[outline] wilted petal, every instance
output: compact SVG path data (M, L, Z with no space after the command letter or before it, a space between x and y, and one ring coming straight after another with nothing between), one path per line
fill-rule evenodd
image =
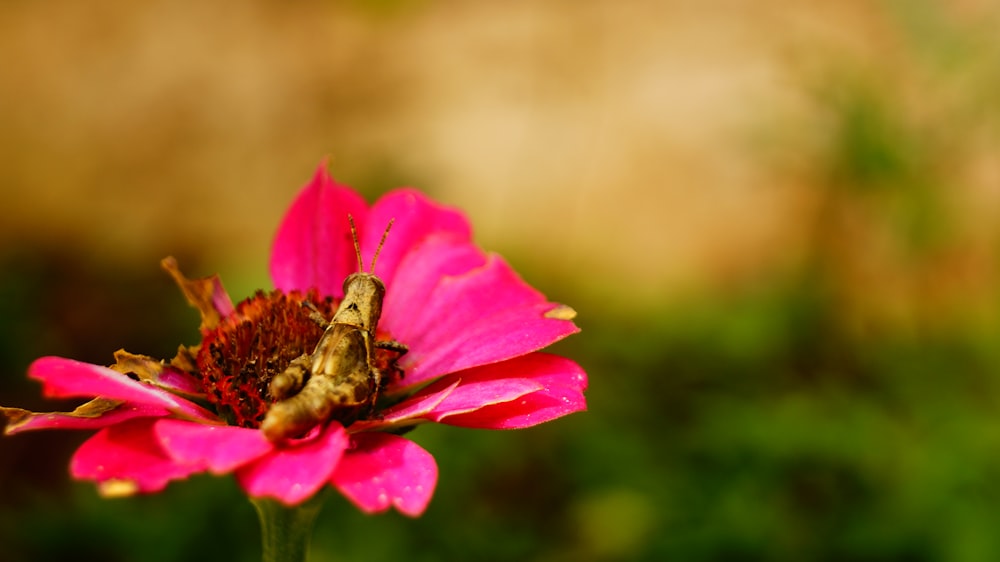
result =
M42 382L44 395L51 398L98 397L123 401L133 405L156 406L166 409L176 414L213 423L218 423L217 417L195 404L148 384L136 381L109 368L58 357L43 357L33 362L29 368L29 376Z
M198 466L178 463L168 456L160 445L153 432L154 420L147 418L129 421L102 429L84 443L76 452L71 460L70 469L73 478L96 481L102 494L114 496L127 495L138 492L155 492L161 490L172 480L181 479L201 470Z
M402 437L385 433L361 433L352 435L355 446L344 456L330 480L346 497L367 513L383 512L393 505L404 514L415 517L424 512L433 493L437 479L437 467L433 457L418 445Z
M171 275L182 291L189 303L199 311L202 318L200 329L203 331L213 329L218 325L221 319L233 313L234 307L228 294L223 287L220 277L216 274L205 278L193 279L186 278L180 270L175 258L171 256L161 260L161 267Z
M171 458L180 463L203 467L216 474L227 473L271 451L274 447L258 430L232 426L204 425L181 420L161 419L153 427L162 447Z
M116 363L108 368L144 382L148 382L171 391L183 393L190 396L203 395L203 391L200 381L190 374L151 357L132 353L119 349L114 355Z
M396 338L409 346L410 352L399 362L406 374L401 384L408 386L424 382L444 374L500 361L535 351L579 330L572 322L548 313L560 305L546 301L544 296L522 281L502 258L490 254L483 265L456 275L443 274L424 299L391 296L393 307L385 312L386 329ZM405 293L411 283L418 285L421 291L426 290L425 276L429 273L420 262L433 259L441 251L457 252L454 247L430 241L407 256L398 270L393 290Z
M390 288L399 264L405 255L416 247L427 237L432 235L467 243L471 236L471 228L466 218L460 211L439 205L416 190L407 188L392 191L381 198L371 208L361 240L361 246L367 267L390 220L395 219L394 225L378 257L376 273Z
M329 424L316 438L289 443L286 447L280 448L242 468L237 471L237 478L248 494L254 497L273 497L288 505L295 505L313 495L330 477L348 446L349 439L345 430L340 424L334 422Z
M506 361L471 369L450 375L437 384L444 383L454 378L460 379L460 383L449 395L423 416L428 420L457 426L495 429L512 429L533 426L574 412L586 410L586 403L583 393L587 384L586 374L579 365L569 359L544 353L533 353Z
M72 412L59 412L37 413L17 408L0 408L0 416L6 418L5 435L11 435L26 431L45 429L94 429L106 427L131 419L142 417L163 417L171 413L161 406L129 403L99 398L90 401L78 407Z
M301 191L285 215L275 238L270 261L270 273L276 288L285 291L318 288L322 295L342 297L342 282L348 274L357 271L357 260L348 220L348 214L352 215L356 224L363 228L366 222L367 204L359 195L345 186L338 185L330 178L324 163L320 166L311 182Z

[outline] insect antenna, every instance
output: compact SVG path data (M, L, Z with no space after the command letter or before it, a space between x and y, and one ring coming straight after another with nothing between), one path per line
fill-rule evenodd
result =
M378 256L386 240L388 234L394 222L394 218L389 221L378 246L373 257L371 264L370 273L374 275L375 268L375 264Z
M353 241L356 252L358 263L358 271L362 273L364 269L363 266L362 256L361 252L357 233L354 221L352 215L348 214L348 218L350 224Z

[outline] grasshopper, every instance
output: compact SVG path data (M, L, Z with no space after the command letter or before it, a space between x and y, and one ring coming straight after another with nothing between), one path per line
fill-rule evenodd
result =
M343 283L344 297L331 321L327 322L313 306L311 317L325 329L313 352L304 354L293 360L284 371L273 377L268 388L273 402L259 428L270 441L299 436L315 426L334 418L346 423L372 409L383 381L383 371L376 366L375 349L385 349L396 353L396 359L409 350L404 344L394 341L376 341L375 336L386 289L384 283L374 273L376 260L394 221L389 222L372 259L369 273L365 272L353 217L349 217L359 271L348 276ZM391 362L388 368L396 368Z

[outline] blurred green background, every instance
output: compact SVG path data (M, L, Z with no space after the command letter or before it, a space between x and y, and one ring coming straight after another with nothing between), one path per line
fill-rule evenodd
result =
M503 254L527 280L553 299L576 307L583 332L553 348L583 363L590 376L589 411L518 433L423 427L409 435L435 455L441 468L438 490L424 517L364 516L337 496L328 501L317 524L311 560L531 560L535 561L730 560L990 561L1000 559L1000 410L1000 127L1000 10L990 1L591 1L459 2L455 1L240 2L0 2L0 272L0 404L39 410L72 406L45 402L24 373L33 357L54 354L107 365L118 348L165 358L197 339L197 319L157 263L172 253L192 276L220 272L235 299L270 285L265 271L270 238L287 203L327 154L333 175L372 199L404 183L469 213L480 245ZM231 478L196 477L155 496L109 501L67 476L68 459L85 434L45 432L0 439L0 560L255 560L260 556L256 515Z

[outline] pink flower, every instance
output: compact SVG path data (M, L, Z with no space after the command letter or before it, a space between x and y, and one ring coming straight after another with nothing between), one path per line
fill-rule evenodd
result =
M233 474L251 497L273 497L291 506L302 502L330 483L366 513L382 512L391 506L412 517L424 512L436 485L437 467L431 454L399 434L418 424L431 422L488 429L525 428L585 409L586 374L574 361L537 351L577 331L570 308L552 303L524 283L499 256L484 253L471 242L470 225L461 213L434 203L413 189L394 190L370 207L354 192L333 182L322 166L292 204L278 230L269 266L276 291L258 294L234 307L217 276L194 280L183 277L170 257L163 263L202 315L202 343L182 348L169 363L119 351L114 366L104 367L56 357L38 358L29 369L29 376L42 382L44 395L54 398L83 397L91 400L70 413L35 413L13 408L0 409L7 420L6 434L41 429L100 429L75 452L69 469L75 478L95 481L104 495L158 492L170 482L196 473ZM258 428L274 401L269 395L269 381L299 355L312 352L324 329L311 319L307 301L329 320L342 299L344 279L359 268L347 217L355 220L364 264L370 264L387 223L396 220L377 259L377 274L387 287L376 340L396 340L409 348L405 356L376 350L377 364L384 376L377 404L369 410L339 410L303 435L268 437Z

